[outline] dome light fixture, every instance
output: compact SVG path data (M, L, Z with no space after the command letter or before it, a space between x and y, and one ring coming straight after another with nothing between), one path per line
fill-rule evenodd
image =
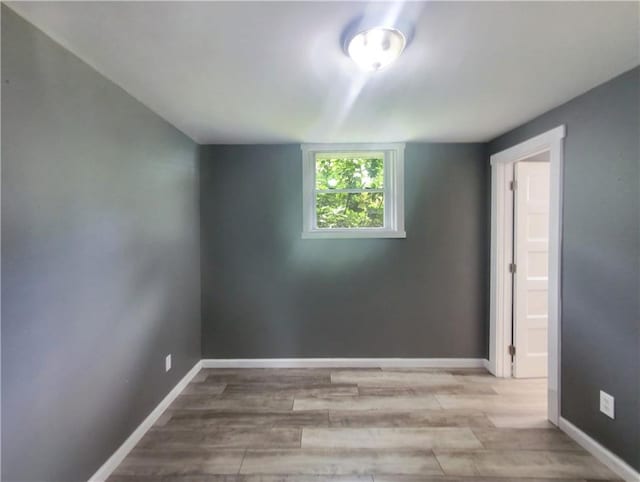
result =
M377 26L357 31L353 34L346 37L344 47L346 52L361 69L367 72L374 72L383 69L392 63L400 56L407 44L407 37L399 30L393 27Z

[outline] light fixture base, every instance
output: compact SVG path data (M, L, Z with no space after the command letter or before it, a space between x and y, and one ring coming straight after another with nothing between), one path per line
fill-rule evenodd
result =
M413 33L413 29L406 24L396 21L392 22L387 19L377 19L360 17L349 24L342 36L342 46L345 53L364 71L373 72L383 69L392 63L400 56L407 46Z

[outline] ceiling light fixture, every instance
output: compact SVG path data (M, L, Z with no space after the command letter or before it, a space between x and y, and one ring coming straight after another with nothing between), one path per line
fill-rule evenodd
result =
M380 70L391 64L400 56L407 44L407 37L399 30L393 27L379 26L375 26L366 29L356 30L352 33L346 35L344 46L346 52L361 69L368 72L372 72Z

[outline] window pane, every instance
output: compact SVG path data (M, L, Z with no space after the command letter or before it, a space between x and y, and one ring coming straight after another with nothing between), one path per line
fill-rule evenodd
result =
M316 200L317 228L350 228L373 227L380 228L384 227L384 194L380 192L364 192L360 193L317 193Z
M326 154L320 154L316 156L316 189L320 190L341 189L384 189L384 155L380 153L369 153L360 157L352 156L332 157Z

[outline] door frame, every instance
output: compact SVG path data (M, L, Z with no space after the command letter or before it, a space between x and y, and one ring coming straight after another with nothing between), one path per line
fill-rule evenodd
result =
M513 295L511 274L508 266L512 262L513 244L513 199L510 188L515 163L540 153L550 152L549 257L548 342L548 417L551 422L558 426L560 410L560 347L561 281L562 185L564 138L566 134L565 124L550 130L491 156L491 255L489 371L497 377L511 378L511 360L508 349L511 342L512 305Z

